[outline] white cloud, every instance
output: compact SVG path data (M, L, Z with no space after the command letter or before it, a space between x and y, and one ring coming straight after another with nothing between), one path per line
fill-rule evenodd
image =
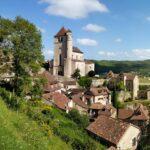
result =
M98 45L97 41L93 40L94 39L83 38L81 39L77 39L77 43L81 45L88 46L94 46Z
M150 49L133 49L132 52L137 58L144 59L150 59Z
M90 13L95 12L107 12L109 11L107 7L102 3L98 0L40 0L39 3L47 3L48 5L46 9L45 8L45 13L49 14L50 15L62 16L68 18L74 19L83 18L87 17Z
M118 38L114 41L120 43L123 41L121 38Z
M102 32L106 31L106 28L105 27L94 24L87 24L84 28L83 26L83 30L94 32Z
M98 54L102 56L109 57L114 57L115 55L115 53L114 52L106 51L99 51Z
M115 51L99 51L98 53L101 57L102 59L106 59L121 60L141 60L150 59L150 49L135 49L131 50L125 50L119 51L121 50Z
M47 31L45 29L38 26L38 28L37 26L38 30L42 33L45 33Z
M149 21L150 21L150 16L146 17L146 20Z

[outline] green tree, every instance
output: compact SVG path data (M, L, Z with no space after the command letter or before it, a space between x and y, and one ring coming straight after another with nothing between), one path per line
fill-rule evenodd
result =
M125 86L123 81L121 81L117 83L116 88L117 90L122 91L120 90L125 90Z
M80 74L80 70L79 71L78 67L72 75L72 78L77 79L78 79L82 76Z
M119 108L123 108L124 107L123 103L121 103L118 99L118 94L115 89L112 93L112 99L113 105L118 111Z
M95 75L95 71L92 70L88 72L88 76L90 77L94 77Z
M82 77L78 80L78 84L82 87L87 89L90 88L90 87L92 83L92 79L88 77Z
M3 51L4 54L4 52L7 54L12 55L12 72L15 74L13 80L13 86L14 90L17 94L18 95L22 95L27 93L27 91L30 91L31 85L33 82L33 77L39 70L44 60L41 50L42 49L41 34L34 24L33 24L26 20L20 17L16 17L16 19L15 20L11 20L2 18L0 18L0 45Z

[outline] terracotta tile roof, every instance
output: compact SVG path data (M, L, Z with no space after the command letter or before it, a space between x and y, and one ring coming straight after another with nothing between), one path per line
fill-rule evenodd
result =
M59 93L56 93L52 94L52 99L53 99L55 104L58 108L66 110L66 108L68 104L69 100L64 94Z
M119 109L118 112L118 118L121 119L127 119L131 117L133 115L134 111L131 109Z
M149 112L147 108L148 107L146 107L141 104L134 110L128 109L119 109L118 114L118 118L121 119L127 119L134 120L138 120L141 121L139 120L145 121L149 120L150 116L149 118Z
M123 73L124 76L126 76L127 80L134 80L134 79L136 75L131 73Z
M93 87L89 90L91 91L87 91L86 90L85 95L97 96L102 95L108 95L109 91L108 88L104 87L97 88Z
M50 84L54 84L58 83L58 81L55 76L50 74L48 71L44 71L41 75L40 73L40 76L46 78L46 79L49 85Z
M75 89L71 89L71 95L73 95L81 93L81 94L85 92L85 89L81 89L77 88Z
M123 79L123 77L126 77L126 80L135 80L133 79L137 76L135 74L131 73L121 73L118 75L118 79Z
M51 101L54 105L60 109L64 110L69 109L68 104L70 100L71 99L67 98L67 96L61 93L57 92L53 93L49 93L45 94L44 93L42 97L46 100Z
M65 86L68 85L76 85L76 81L64 81L63 83Z
M51 85L48 84L44 85L44 92L49 93L50 92L54 92L60 90L61 90L61 86L60 86L57 84L53 85L55 84Z
M110 104L107 104L106 106L100 103L93 103L90 107L90 109L97 110L99 110L98 115L102 115L109 116L110 117L115 111L116 113L116 109Z
M113 118L102 115L100 115L96 120L87 127L87 130L92 133L109 142L113 144L117 145L117 144L120 140L121 138L124 134L127 129L130 125L130 124L124 122Z
M92 105L91 103L90 109L93 109L100 110L104 108L104 105L100 103L93 103Z
M83 53L78 47L77 47L73 47L73 52L78 53L84 54Z
M72 98L73 102L78 105L84 108L88 109L88 107L81 99L79 95L74 95Z
M59 31L55 36L55 37L64 36L65 36L67 32L71 32L71 30L67 29L66 30L63 26Z
M61 89L60 84L59 86L57 78L53 75L52 75L47 71L45 71L41 74L39 75L47 80L47 82L44 86L44 91L47 92L53 92Z
M140 120L145 121L149 120L150 116L149 118L149 112L146 106L143 106L141 103L134 112L134 114L131 118L131 120Z
M63 110L66 110L68 108L68 104L70 100L69 101L69 97L68 99L67 96L61 93L56 92L52 94L52 98L53 102L56 106L57 107Z

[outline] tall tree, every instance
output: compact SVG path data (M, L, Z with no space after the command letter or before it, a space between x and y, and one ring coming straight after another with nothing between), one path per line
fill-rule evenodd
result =
M24 19L20 17L16 17L16 19L12 21L7 19L1 18L0 19L0 26L1 28L0 33L2 33L1 37L0 35L1 48L4 49L12 54L13 58L13 70L12 70L15 75L14 74L13 83L14 91L19 95L22 93L25 86L25 91L29 91L29 90L31 86L33 75L37 73L39 70L44 60L43 57L41 50L42 49L41 34L34 24L30 23L29 21ZM11 43L11 48L8 49L8 45L7 48L4 43ZM7 42L4 41L9 41Z

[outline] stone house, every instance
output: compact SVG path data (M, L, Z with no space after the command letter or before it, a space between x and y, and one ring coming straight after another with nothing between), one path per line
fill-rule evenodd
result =
M90 105L94 103L100 103L104 105L111 104L111 94L109 90L105 87L101 87L97 88L93 87L89 90L88 90L84 93L83 100L87 105Z
M134 99L138 98L139 84L139 79L137 75L130 73L126 73L114 74L111 70L106 76L108 83L108 87L111 89L113 89L117 87L117 82L118 84L121 80L126 88L126 90L132 93L132 98Z
M73 104L73 108L74 108L78 110L80 114L88 114L88 105L86 105L82 100L82 96L81 98L80 94L75 94L77 95L73 95L72 98Z
M46 82L44 86L44 93L48 93L59 92L61 93L62 87L60 83L56 77L57 76L52 75L47 71L45 71L40 74L38 75L41 77L47 80L46 81Z
M139 105L134 109L127 108L123 109L119 109L118 112L118 118L125 121L133 124L140 127L142 130L146 128L145 127L149 124L150 117L149 116L149 112L146 106L144 106L141 104Z
M94 119L101 115L104 115L109 117L116 118L116 109L110 104L104 105L100 103L93 103L89 108L89 114L92 121Z
M72 34L71 30L63 28L61 28L59 32L54 36L54 52L53 69L53 75L61 75L70 78L73 73L74 73L77 68L80 70L80 74L83 76L85 76L89 71L93 70L93 71L95 70L95 66L93 62L92 61L84 60L84 55L82 51L78 48L73 46L73 41Z
M107 146L117 148L115 149L122 150L135 150L137 147L141 134L140 128L132 124L124 122L120 120L115 119L107 116L101 115L92 123L87 127L87 130L89 134L93 136L102 143L105 143Z
M65 81L64 80L63 85L66 91L67 90L76 89L78 86L76 81Z
M70 99L64 94L57 92L53 92L55 93L49 93L43 94L43 99L44 99L46 104L52 105L55 106L55 107L60 109L66 112L67 114L73 107L73 101Z

